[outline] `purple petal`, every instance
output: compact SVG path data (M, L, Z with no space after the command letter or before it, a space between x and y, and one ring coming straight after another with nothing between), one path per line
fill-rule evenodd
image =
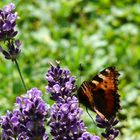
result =
M82 139L82 140L87 140L87 139L90 140L100 140L100 137L92 135L88 132L84 132L82 135L81 138L82 137ZM81 139L80 137L80 139L77 140L81 140Z
M49 87L51 86L46 86L46 88L47 92L51 93L52 92L52 88Z
M16 46L19 47L21 46L21 44L20 40L16 40L15 43Z
M15 116L14 115L11 119L11 124L12 122L15 126L19 124L19 121L17 117Z
M9 15L8 13L7 20L11 22L11 24L15 22L16 22L17 16L18 18L17 13L14 14L10 13Z
M7 135L9 135L9 136L13 134L12 130L10 129L7 130Z
M3 10L4 12L9 13L13 10L15 9L15 5L13 3L9 3L11 4L5 6Z
M34 128L34 123L32 121L28 121L26 125L27 128L31 130Z
M12 29L13 27L10 21L7 20L7 22L6 20L2 27L3 29L3 31L8 31Z
M73 83L72 85L71 81L68 81L68 83L67 81L65 85L67 89L72 89Z
M2 52L6 59L11 59L11 57L9 53L7 51L3 50L3 52Z
M67 113L69 110L69 105L68 104L63 104L61 107L61 111L62 109L63 113Z
M57 84L56 83L53 87L53 88L57 94L58 92L59 94L60 88L61 87Z
M27 95L29 98L40 97L42 96L42 92L36 88L33 88L27 92Z
M53 77L49 75L50 76L46 76L46 80L51 81L53 81Z

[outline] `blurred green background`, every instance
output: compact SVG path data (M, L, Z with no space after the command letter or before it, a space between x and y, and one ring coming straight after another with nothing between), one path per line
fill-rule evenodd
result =
M119 92L121 96L121 103L122 109L118 115L120 122L117 127L121 130L121 133L117 140L140 140L140 64L140 4L139 0L114 0L113 2L110 0L29 0L15 0L16 9L20 18L17 23L19 33L17 37L22 41L22 52L18 60L26 84L28 88L37 87L43 91L45 100L49 103L48 97L45 93L45 87L47 83L45 79L45 75L49 67L49 62L55 62L55 60L59 60L62 66L71 70L72 75L77 76L78 85L80 85L81 81L79 77L80 73L78 69L80 62L84 68L81 79L86 80L92 75L94 75L106 67L112 65L116 67L120 72L119 85ZM24 94L24 90L15 66L12 62L4 59L2 55L0 55L0 114L4 115L7 110L11 110L15 102L16 96ZM83 118L89 132L100 135L102 130L96 127L92 122L85 110L84 113ZM1 0L0 5L1 8L10 2L10 0Z

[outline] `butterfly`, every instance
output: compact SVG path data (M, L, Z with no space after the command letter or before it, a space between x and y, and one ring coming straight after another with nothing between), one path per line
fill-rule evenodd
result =
M106 68L97 75L94 78L89 81L84 81L80 87L79 88L77 92L78 97L80 102L85 106L96 113L96 114L100 116L100 118L110 120L116 113L120 107L119 101L120 103L119 96L120 96L118 93L118 76L120 75L116 69L114 68L116 67L109 67L107 68Z

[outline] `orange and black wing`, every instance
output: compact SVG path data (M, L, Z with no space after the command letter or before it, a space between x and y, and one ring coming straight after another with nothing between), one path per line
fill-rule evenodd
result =
M87 82L83 82L78 91L78 93L79 101L85 105L87 107L94 111L102 118L111 119L109 118L113 117L120 107L119 102L119 95L117 91L118 89L118 78L119 74L115 69L114 67L108 67L102 71L91 80L92 81Z
M85 81L85 83L84 81L78 90L77 93L80 104L81 103L88 108L89 108L94 111L94 104L93 95L91 93L91 88L90 90L91 87L88 82Z

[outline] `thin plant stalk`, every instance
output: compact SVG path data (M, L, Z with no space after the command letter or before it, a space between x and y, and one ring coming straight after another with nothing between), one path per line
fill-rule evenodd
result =
M16 67L20 76L20 78L24 87L24 88L27 93L27 88L25 84L24 80L21 73L20 68L16 59L14 61L16 65Z

